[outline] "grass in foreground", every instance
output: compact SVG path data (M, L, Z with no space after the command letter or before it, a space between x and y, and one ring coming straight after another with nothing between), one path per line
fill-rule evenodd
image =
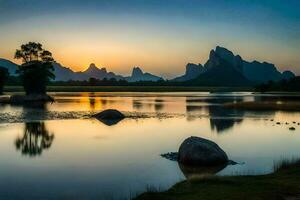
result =
M224 107L229 108L239 109L248 110L273 110L292 111L300 111L300 103L299 101L295 101L278 103L275 101L267 101L263 102L247 102L229 103L224 105Z
M274 174L253 176L230 176L220 177L212 176L199 179L193 179L181 182L173 186L172 188L165 192L147 192L134 199L137 200L153 200L151 199L160 200L219 200L217 199L226 200L264 200L268 199L277 200L293 200L300 199L300 160L296 161L282 161L274 167L275 171Z

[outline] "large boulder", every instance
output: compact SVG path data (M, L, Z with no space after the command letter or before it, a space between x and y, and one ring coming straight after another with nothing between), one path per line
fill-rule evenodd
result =
M214 166L221 165L227 163L228 163L228 158L225 152L215 143L209 140L202 138L193 136L186 139L181 145L179 149L178 156L178 162L185 165L200 166Z
M105 124L110 126L115 124L124 119L125 117L125 115L119 111L114 109L108 109L94 115L92 116L94 117Z

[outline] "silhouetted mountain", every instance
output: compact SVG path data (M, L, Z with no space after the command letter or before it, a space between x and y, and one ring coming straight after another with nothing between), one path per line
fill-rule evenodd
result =
M3 67L7 68L9 72L10 75L13 76L11 75L16 75L16 71L18 67L18 65L8 60L4 59L1 59L0 57L0 66Z
M58 63L54 63L53 65L55 70L56 79L54 80L59 81L78 80L80 81L87 80L90 78L95 78L101 80L105 78L108 79L114 78L117 80L124 79L124 77L117 75L112 72L107 72L106 68L103 68L99 69L96 65L92 63L85 71L79 72L75 72L73 71L69 68L63 66Z
M293 78L296 75L290 71L279 72L273 64L265 62L261 63L257 61L249 62L242 59L239 55L235 55L226 48L217 46L215 50L211 50L208 61L204 65L189 63L186 66L186 70L185 74L171 80L175 82L183 82L184 85L219 86L244 86L256 84L265 83L271 80L273 81L286 80ZM106 68L98 68L95 64L91 64L85 71L79 72L75 72L69 68L65 67L58 63L53 63L54 69L55 69L54 73L56 77L55 81L67 81L71 80L78 81L88 80L90 78L95 78L100 80L107 79L125 80L129 82L146 81L156 81L163 80L163 78L149 73L145 73L138 67L133 68L131 76L125 77L106 70ZM16 75L16 72L18 65L6 59L0 59L0 66L7 67L11 75Z
M246 86L251 85L251 81L248 80L243 74L243 69L242 60L240 56L234 56L233 53L222 47L217 47L216 50L211 50L209 57L209 59L204 66L205 72L201 74L196 78L186 82L188 85L215 86Z
M278 71L274 64L263 62L261 63L257 61L249 62L242 59L239 55L235 55L230 51L226 48L217 46L215 50L211 50L210 54L209 59L204 66L200 71L199 77L192 82L203 85L218 85L223 83L223 81L225 85L234 85L238 84L238 81L242 81L241 85L249 84L251 82L254 84L267 82L271 80L276 81L284 79L289 79L295 77L295 74L289 71L286 71L282 73ZM170 81L185 81L193 79L195 77L183 75ZM191 72L196 74L198 72ZM193 64L194 68L196 66ZM247 79L247 81L244 80Z
M177 77L171 80L172 81L180 82L190 80L195 78L200 75L200 74L205 72L205 68L200 64L196 65L198 64L188 63L186 66L186 70L184 75Z
M241 73L243 73L243 62L242 58L238 55L235 56L233 53L225 48L217 46L215 50L211 50L210 54L209 59L207 62L204 66L207 70L207 71L213 68L220 67L222 67L222 64L223 62L228 65L225 67L231 68Z
M77 73L73 71L69 68L65 67L58 63L53 63L54 69L55 69L54 73L56 77L55 80L58 81L78 80L84 80L88 79L88 77L81 73Z
M282 73L283 79L288 80L293 78L297 76L292 72L290 71L283 71Z
M257 61L250 62L244 61L243 60L243 65L244 75L250 80L261 83L263 82L267 82L271 80L273 81L277 81L285 78L285 77L282 73L278 71L274 64L269 63L265 62L261 63Z
M143 71L138 67L134 67L132 71L132 75L130 76L125 78L125 80L127 80L129 82L146 81L156 81L163 80L162 77L159 77L155 75L148 73L143 73Z
M99 69L96 65L92 63L87 70L83 71L82 73L86 75L87 77L91 78L95 78L101 80L105 78L108 79L115 78L117 80L124 79L124 77L117 75L112 72L107 72L106 68L103 68Z

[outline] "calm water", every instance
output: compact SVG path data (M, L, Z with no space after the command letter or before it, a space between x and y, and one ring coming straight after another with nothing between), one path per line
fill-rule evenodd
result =
M181 142L189 136L198 136L210 139L219 144L227 153L230 159L244 164L232 166L228 166L224 169L216 170L218 175L247 174L262 174L272 172L273 163L283 158L300 157L300 126L292 122L300 123L300 112L288 112L274 111L260 112L238 111L225 109L220 105L227 102L250 101L299 101L298 96L283 97L271 95L255 96L249 93L217 93L213 94L205 93L55 93L56 103L38 107L34 106L26 107L0 106L0 199L101 199L124 199L129 198L144 191L149 187L153 187L163 190L167 189L177 182L185 179L188 174L186 169L181 167L176 163L162 158L159 154L173 151L177 151ZM114 108L132 115L142 114L143 118L131 117L111 126L106 125L99 121L89 118L90 114L108 108ZM288 129L292 126L296 127L295 132ZM277 121L285 124L277 125Z

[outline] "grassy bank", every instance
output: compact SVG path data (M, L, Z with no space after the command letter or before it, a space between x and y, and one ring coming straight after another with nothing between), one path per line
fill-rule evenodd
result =
M273 110L292 111L300 111L300 102L298 101L284 101L280 103L278 103L275 101L256 102L258 101L254 102L244 102L232 103L224 104L224 107L229 108L239 109L246 110Z
M273 174L256 176L230 176L220 177L212 176L199 179L184 181L177 184L167 191L163 192L147 192L137 197L135 200L194 200L249 200L247 199L256 200L261 200L270 199L274 200L278 199L293 200L300 199L300 161L292 162L285 161L275 167L275 171Z
M195 92L199 91L210 92L223 92L244 91L252 91L252 89L247 87L193 87L173 86L48 86L46 91L53 92ZM4 88L4 92L22 92L23 90L24 89L20 86L7 86Z

